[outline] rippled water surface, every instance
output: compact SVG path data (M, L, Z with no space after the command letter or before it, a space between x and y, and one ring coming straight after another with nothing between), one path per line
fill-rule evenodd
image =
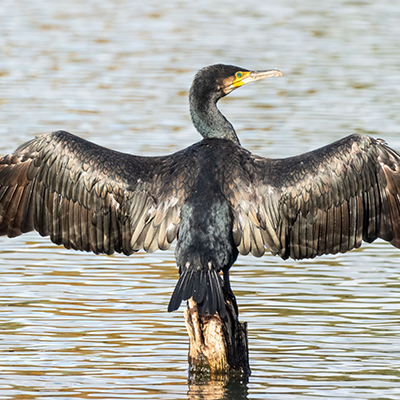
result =
M103 145L132 153L154 155L174 152L200 139L188 117L187 92L194 74L202 66L218 62L230 63L253 69L280 68L285 77L249 85L220 102L221 109L234 124L244 146L261 155L279 157L310 150L354 132L368 133L386 139L392 147L400 149L400 9L396 1L284 1L278 2L152 1L73 0L63 3L44 0L7 0L0 2L0 154L5 154L35 134L62 128ZM239 301L241 320L249 323L250 362L253 373L247 384L218 382L201 385L187 383L187 339L182 310L170 314L165 311L178 276L172 251L131 256L99 256L65 250L32 233L15 239L0 238L0 399L342 399L398 399L400 395L400 252L382 241L349 253L299 262L283 261L268 254L261 259L242 256L232 270L232 285Z

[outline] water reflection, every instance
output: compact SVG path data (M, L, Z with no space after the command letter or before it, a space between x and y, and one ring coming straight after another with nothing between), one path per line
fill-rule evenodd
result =
M200 384L189 384L188 400L248 400L248 388L247 381L212 381Z

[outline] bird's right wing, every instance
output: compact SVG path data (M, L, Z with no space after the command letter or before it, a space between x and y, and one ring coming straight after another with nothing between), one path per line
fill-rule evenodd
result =
M164 157L139 157L114 151L94 144L64 131L41 135L21 146L13 153L0 159L0 235L16 236L35 229L43 236L49 236L53 242L72 249L111 254L117 252L129 254L142 248L149 252L158 249L167 249L176 237L180 222L180 208L190 189L193 179L190 173L182 174L179 170L179 161L183 151Z
M261 256L266 248L285 259L289 257L296 259L312 258L318 255L344 252L360 246L363 240L371 242L379 237L400 248L400 155L386 145L383 141L360 135L352 135L315 151L285 159L269 159L255 156L251 156L242 168L235 172L231 190L226 184L225 194L230 201L234 216L233 237L241 255L251 252L256 256Z

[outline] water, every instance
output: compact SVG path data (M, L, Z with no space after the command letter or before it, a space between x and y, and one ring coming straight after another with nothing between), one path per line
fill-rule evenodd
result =
M187 92L196 69L218 61L255 69L280 68L285 78L267 80L241 88L219 104L236 128L243 145L259 155L278 157L297 154L323 145L357 131L386 139L392 147L400 149L399 117L400 79L400 10L396 1L343 1L219 2L147 1L71 1L63 4L44 0L4 0L0 6L0 155L9 152L36 134L62 128L103 145L131 153L154 155L174 152L200 139L188 117ZM182 311L167 314L166 307L178 276L172 251L131 256L99 256L65 250L32 233L15 239L0 238L0 399L313 399L398 399L400 394L400 314L399 251L380 241L346 254L295 263L267 255L261 259L241 257L231 272L232 285L239 301L241 320L249 323L250 362L253 374L248 382L192 384L187 381L187 338Z

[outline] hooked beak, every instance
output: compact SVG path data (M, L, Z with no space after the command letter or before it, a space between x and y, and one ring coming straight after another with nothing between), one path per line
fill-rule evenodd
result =
M284 75L279 70L275 69L269 69L271 70L255 71L251 71L241 72L241 76L240 77L236 76L236 77L232 84L233 88L232 89L242 86L248 83L270 77L280 77Z

